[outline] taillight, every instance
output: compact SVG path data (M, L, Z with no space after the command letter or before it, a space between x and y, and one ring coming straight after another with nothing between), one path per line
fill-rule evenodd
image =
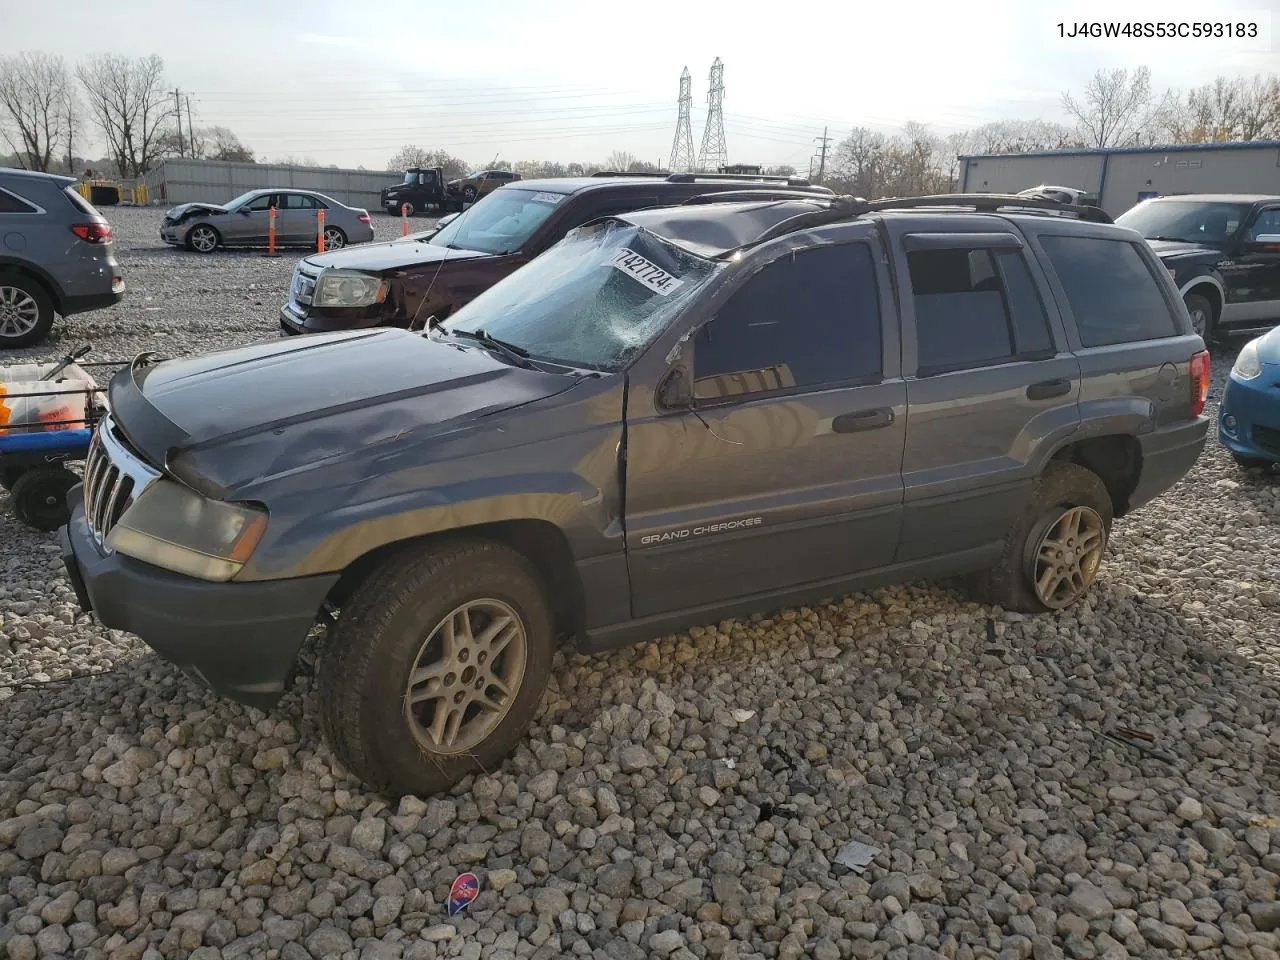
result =
M112 240L112 232L110 226L104 223L93 223L72 225L71 229L74 234L84 241L91 243L106 243Z
M1191 357L1189 366L1192 416L1199 416L1205 408L1209 392L1211 372L1210 367L1210 354L1206 351L1201 351Z
M358 216L359 221L365 224L371 224L371 216L367 213L363 213Z

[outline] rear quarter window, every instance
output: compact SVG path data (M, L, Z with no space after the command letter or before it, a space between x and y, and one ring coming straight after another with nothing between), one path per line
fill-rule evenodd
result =
M92 204L88 201L72 186L67 186L63 191L69 200L76 209L87 216L100 219L101 215Z
M1083 347L1093 347L1144 341L1176 336L1179 332L1175 317L1160 288L1157 279L1135 245L1129 241L1073 236L1042 236L1040 242L1065 292Z

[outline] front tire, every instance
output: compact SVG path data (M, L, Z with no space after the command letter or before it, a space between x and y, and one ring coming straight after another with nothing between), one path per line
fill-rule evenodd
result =
M1192 322L1193 330L1208 345L1214 334L1215 321L1213 308L1207 298L1198 294L1189 294L1183 299Z
M51 532L68 523L70 518L70 509L67 503L67 494L80 480L72 471L62 467L36 467L28 470L17 477L10 492L14 513L18 520L28 526L44 532Z
M352 774L385 795L427 795L444 791L472 773L497 769L525 733L539 705L548 680L554 648L553 619L540 577L527 558L510 548L487 541L464 541L434 547L401 549L374 570L342 605L340 619L324 649L317 673L322 729L338 761Z
M1037 480L1029 502L1006 536L1003 555L996 565L971 580L972 592L979 601L995 604L1012 611L1035 613L1065 609L1081 600L1097 577L1113 521L1113 504L1104 482L1094 472L1073 463L1052 460Z
M186 242L188 249L204 254L211 254L216 250L222 240L216 228L202 224L193 228L188 234Z
M473 186L466 186L463 191L463 198L465 202L470 203L474 202L477 196L477 189Z
M29 346L43 341L48 335L53 325L55 312L51 297L40 283L27 275L19 273L0 274L0 348L10 349Z

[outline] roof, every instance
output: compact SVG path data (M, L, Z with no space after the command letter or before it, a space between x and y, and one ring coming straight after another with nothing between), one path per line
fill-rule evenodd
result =
M1253 203L1280 200L1280 195L1246 194L1171 194L1158 197L1149 198L1149 201L1169 201L1173 200L1184 201L1233 203Z
M620 215L616 218L639 226L698 256L710 259L718 257L754 241L770 228L792 217L825 209L830 206L829 198L818 196L814 201L802 200L734 202L653 208Z
M686 180L671 180L665 175L611 176L589 176L518 180L502 186L500 190L532 190L565 194L571 194L594 188L626 187L638 189L646 188L655 192L665 186L704 186L711 192L732 188L739 189L810 191L816 196L832 196L831 190L815 185L789 185L786 178L758 179L749 175L702 177Z
M33 179L46 179L65 184L77 183L76 178L59 174L48 173L18 168L0 167L0 175L32 178Z
M958 155L958 160L1028 157L1100 156L1115 154L1159 154L1181 152L1261 149L1280 149L1280 140L1254 140L1211 143L1098 148L1075 148L1017 153L965 154Z

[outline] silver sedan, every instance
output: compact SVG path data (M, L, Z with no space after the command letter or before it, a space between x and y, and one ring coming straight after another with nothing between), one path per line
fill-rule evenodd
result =
M315 191L284 189L260 189L245 193L226 204L190 203L181 204L168 211L160 228L161 239L166 243L202 253L211 253L220 247L266 245L268 238L269 209L276 209L276 241L279 246L316 247L318 234L318 211L324 211L324 241L326 250L373 240L375 233L367 210L348 206Z

